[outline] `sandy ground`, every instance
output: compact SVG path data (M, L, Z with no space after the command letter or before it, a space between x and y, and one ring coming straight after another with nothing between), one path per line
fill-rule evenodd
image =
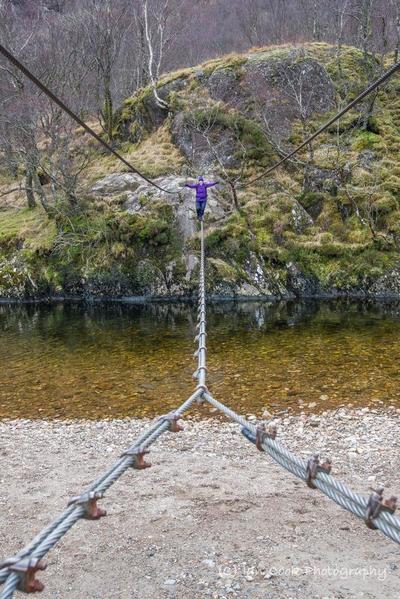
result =
M154 465L145 471L130 471L108 492L101 505L108 510L108 516L97 522L80 521L47 557L48 569L39 576L46 586L41 596L51 598L123 599L183 598L322 599L400 597L400 548L377 531L371 531L360 521L276 466L242 437L237 426L214 420L185 422L185 432L177 434L168 433L155 445L149 457ZM1 447L0 534L2 558L12 555L64 508L68 499L79 492L132 442L148 421L126 420L122 421L60 423L17 421L0 423ZM301 455L306 456L316 450L333 458L335 473L358 491L367 492L369 488L383 481L388 493L400 490L399 458L400 454L399 428L400 414L340 410L320 417L291 417L280 423L279 438Z

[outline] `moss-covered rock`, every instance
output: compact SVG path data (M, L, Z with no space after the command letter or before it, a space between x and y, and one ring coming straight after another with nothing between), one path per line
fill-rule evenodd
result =
M225 183L210 193L206 223L209 292L218 294L289 297L305 295L336 294L380 295L398 293L400 238L400 121L399 76L389 81L377 96L372 116L363 103L292 160L269 177L242 187L335 113L338 106L355 97L364 87L378 65L373 56L366 61L361 51L344 45L339 52L328 44L314 43L295 49L288 45L258 49L247 54L224 56L195 68L165 75L158 85L159 96L168 102L168 110L159 107L149 86L125 101L117 112L115 137L122 155L160 185L175 193L165 194L143 182L137 175L122 172L117 160L91 145L87 147L91 160L81 181L79 211L72 212L60 200L51 220L41 208L31 209L0 208L0 297L46 297L54 295L116 296L135 295L187 296L196 291L199 243L192 191L182 188L189 175L204 174ZM1 171L0 192L15 185L10 175ZM236 195L231 190L235 181Z

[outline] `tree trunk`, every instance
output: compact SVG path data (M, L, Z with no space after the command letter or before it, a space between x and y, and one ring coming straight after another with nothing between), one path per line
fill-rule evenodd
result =
M240 207L238 199L237 192L235 185L235 183L231 181L228 181L229 187L230 185L232 197L235 208L240 212Z
M36 193L39 196L40 202L47 215L48 215L50 219L53 215L50 207L47 201L47 199L44 191L41 185L37 172L34 173L33 179Z
M400 56L400 0L398 0L396 7L396 26L395 24L396 30L396 44L394 57L394 61L396 64L399 60Z
M158 76L159 74L157 69L154 64L155 63L154 54L153 42L150 30L149 24L148 5L147 0L145 0L143 4L143 11L145 30L145 34L148 50L148 73L151 84L153 90L153 94L157 104L160 108L168 111L169 107L168 103L160 97L157 90ZM159 33L163 35L163 30L159 27Z
M365 112L363 116L362 129L364 130L368 130L372 129L372 119L374 112L376 100L378 96L378 91L373 92L366 101L366 107Z
M372 35L372 16L373 0L363 0L360 5L360 9L361 13L360 18L360 22L361 44L363 53L364 61L365 66L368 72L368 60L369 48Z
M321 31L319 19L320 17L318 13L318 6L319 2L316 0L314 0L313 13L313 39L316 41L321 41Z
M114 126L113 107L113 103L109 80L105 82L105 92L103 112L104 126L105 131L110 142L114 141L113 140Z
M25 178L25 188L28 206L31 209L36 207L36 202L32 185L33 185L33 176L31 172L27 170Z

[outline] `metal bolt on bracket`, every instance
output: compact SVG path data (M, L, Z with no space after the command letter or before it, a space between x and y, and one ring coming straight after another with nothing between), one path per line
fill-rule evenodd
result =
M25 593L43 592L44 588L44 584L42 582L35 578L36 572L45 570L48 566L45 562L38 558L27 557L9 566L9 570L18 574L20 578L17 589Z
M199 341L201 335L202 336L207 336L207 333L205 332L201 332L203 333L199 333L198 336L197 334L194 340L195 342Z
M180 420L181 416L175 412L173 411L169 413L160 417L159 421L167 421L169 425L169 431L174 433L179 432L183 430L182 426L178 424L178 420Z
M277 427L274 425L269 425L262 423L257 426L256 433L256 441L255 439L256 448L260 451L264 451L263 444L266 438L275 439L277 435Z
M321 465L319 458L319 454L316 454L308 460L306 468L306 483L310 488L315 489L317 488L313 481L315 480L319 472L325 472L326 474L330 474L332 466L332 463L330 459L326 459Z
M250 429L244 427L240 430L245 437L247 439L256 446L259 451L264 451L263 444L266 438L275 439L277 435L277 429L275 425L269 425L265 423L261 423L257 426L255 435Z
M85 511L82 517L89 520L96 520L102 517L106 516L107 512L97 506L97 501L103 498L103 493L95 491L92 491L75 497L68 502L68 506L73 504L84 507Z
M397 507L397 497L393 496L385 500L383 496L384 487L379 487L373 491L369 498L366 509L364 519L365 523L369 529L377 529L377 527L374 523L373 520L377 518L382 511L386 511L393 514Z
M150 453L149 450L137 448L132 448L134 449L129 449L120 456L123 457L127 456L135 458L131 466L131 467L138 470L142 470L150 467L153 465L150 463L145 461L144 456Z
M194 352L193 357L197 358L198 357L201 350L203 350L207 351L207 347L204 345L202 345Z
M208 372L208 370L206 366L200 366L197 370L193 372L192 377L193 379L197 379L199 377L200 373L200 371Z

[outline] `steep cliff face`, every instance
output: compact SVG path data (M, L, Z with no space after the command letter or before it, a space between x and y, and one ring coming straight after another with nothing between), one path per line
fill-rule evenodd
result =
M198 269L198 232L192 192L183 186L189 176L200 174L222 181L220 188L211 192L208 206L206 234L209 290L214 296L286 297L346 294L365 296L399 295L400 283L400 166L397 158L400 147L400 79L395 77L377 97L373 106L367 103L357 108L294 160L257 184L244 188L240 185L260 173L327 119L340 106L359 92L381 67L371 58L367 65L361 53L353 48L336 49L325 44L309 44L302 48L278 47L255 51L247 55L223 57L198 67L167 75L159 84L158 94L169 103L169 111L159 107L150 88L142 89L118 109L116 137L121 152L143 171L175 194L164 195L133 174L123 173L117 162L93 148L95 160L87 169L81 190L82 204L79 214L63 214L50 224L42 214L30 215L32 227L15 226L16 213L4 210L0 214L0 297L15 297L67 295L94 296L190 296L196 288Z

